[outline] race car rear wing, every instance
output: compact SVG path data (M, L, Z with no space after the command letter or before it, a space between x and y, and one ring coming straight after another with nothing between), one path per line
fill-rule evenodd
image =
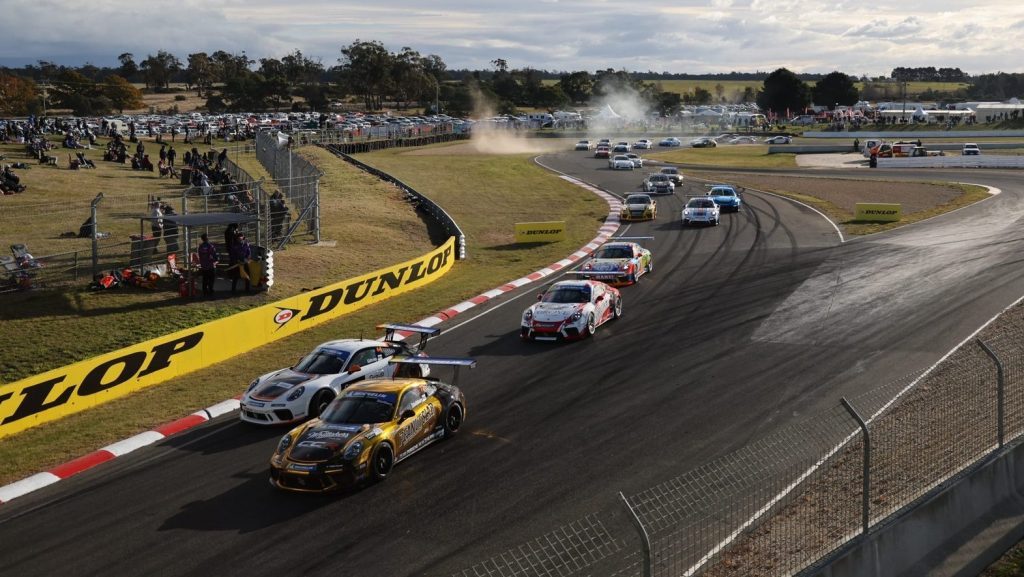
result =
M619 237L610 237L607 242L623 241L646 240L652 240L656 237L650 236L638 236L634 237L626 236L621 236Z
M424 350L426 342L430 338L435 337L441 333L441 329L433 327L428 327L412 324L390 323L384 323L376 326L377 329L383 329L385 332L384 341L390 341L401 340L396 338L396 334L402 332L420 334L419 343L413 348L418 352ZM406 335L400 335L402 339Z
M451 357L415 357L395 356L390 359L388 363L403 365L420 365L424 364L431 365L450 366L454 367L454 372L451 384L457 386L460 368L464 366L471 368L476 368L476 360L471 358ZM395 372L396 376L400 372L396 370Z

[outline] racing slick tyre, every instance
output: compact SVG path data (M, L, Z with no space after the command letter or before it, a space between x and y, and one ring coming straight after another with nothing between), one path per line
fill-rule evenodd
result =
M587 323L584 329L585 333L585 337L593 336L596 331L596 321L593 313L590 313L588 317Z
M713 226L718 226L720 221L720 219L715 218L717 219L713 222Z
M390 444L386 443L380 443L374 451L371 461L370 481L375 483L385 480L389 475L394 464L394 453Z
M324 389L316 393L311 400L309 405L308 414L310 418L318 418L334 398L334 396L330 390Z
M462 425L464 414L461 406L457 403L451 403L443 414L442 426L445 434L443 438L448 438L455 435Z
M617 319L621 316L622 312L622 305L621 298L617 298L612 311L613 315L612 318Z
M645 268L645 274L649 274L649 273L653 272L653 260L649 260Z

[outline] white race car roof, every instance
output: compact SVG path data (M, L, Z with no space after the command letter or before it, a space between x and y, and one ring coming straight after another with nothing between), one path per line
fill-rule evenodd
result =
M391 346L395 343L390 343L386 341L366 339L353 339L340 339L324 342L317 346L316 349L327 349L351 353L367 347L382 346Z

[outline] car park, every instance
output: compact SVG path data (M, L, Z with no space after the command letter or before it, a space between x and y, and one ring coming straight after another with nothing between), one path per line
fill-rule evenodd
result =
M610 158L608 162L609 168L613 170L634 170L635 166L633 160L624 155L615 155Z
M660 173L668 176L673 185L677 187L683 185L683 175L677 167L672 166L670 167L663 167L660 169Z
M644 191L659 194L674 194L675 185L667 174L656 173L648 176L644 181L642 186Z
M396 366L388 362L395 357L409 357L426 358L424 351L427 340L440 333L440 329L416 325L384 324L377 327L385 331L384 337L378 340L364 339L339 339L320 344L291 367L267 373L253 380L240 399L240 419L244 422L263 425L291 423L318 416L347 386L363 380L390 376ZM399 331L420 335L418 343L411 343L395 338ZM420 367L424 377L429 374L429 367L425 364Z
M592 143L588 140L579 140L575 146L575 150L580 151L580 150L587 151L591 150L593 147Z
M981 155L980 147L975 143L964 143L961 154L964 156L973 155Z
M668 137L662 140L657 144L661 147L678 147L682 145L682 143L680 139L676 137Z
M700 223L717 226L720 221L720 207L709 197L705 196L691 197L682 211L682 225L686 226Z
M636 240L649 239L653 237L619 237L598 248L593 254L590 260L584 263L579 274L588 278L601 281L613 286L633 284L642 276L653 271L653 260L650 250L641 246Z
M713 139L708 137L700 137L690 141L690 146L694 148L713 148L717 146L717 142Z
M628 153L624 155L629 158L633 163L635 168L642 168L644 164L644 160L640 156L639 154L633 153Z
M620 316L622 308L621 297L617 289L599 281L593 280L567 280L554 283L538 296L538 301L525 310L521 319L520 338L529 341L538 340L549 341L582 339L593 335L599 326Z
M720 184L707 185L708 189L706 195L711 198L721 211L739 212L742 204L742 198L739 191L734 187L730 185Z
M395 465L430 445L455 435L463 424L466 413L465 396L454 381L450 384L434 379L401 376L390 379L369 380L349 387L322 412L321 416L295 428L281 438L270 460L270 484L278 489L311 493L323 493L354 488L363 483L384 481L390 475ZM476 366L472 359L438 357L430 360L431 365ZM402 365L407 359L392 364ZM403 372L396 367L395 374Z
M785 144L789 144L792 142L792 138L790 136L780 135L767 138L763 141L767 144L772 144L776 145Z
M641 139L637 141L632 144L633 149L651 149L653 145L652 141L648 139Z
M623 200L620 212L620 219L625 221L642 220L655 220L657 212L657 202L647 194L630 194Z

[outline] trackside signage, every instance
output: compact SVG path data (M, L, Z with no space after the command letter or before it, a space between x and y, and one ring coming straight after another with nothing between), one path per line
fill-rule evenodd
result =
M885 222L894 221L899 221L902 216L902 209L900 204L872 203L857 203L855 209L855 221L881 221Z
M76 363L16 382L0 385L0 438L55 419L101 404L135 391L223 361L278 339L286 337L396 295L421 287L443 276L454 265L454 240L454 236L436 250L412 260L312 291Z
M565 240L565 221L551 221L549 222L537 222L515 223L515 243L543 242L551 242Z

